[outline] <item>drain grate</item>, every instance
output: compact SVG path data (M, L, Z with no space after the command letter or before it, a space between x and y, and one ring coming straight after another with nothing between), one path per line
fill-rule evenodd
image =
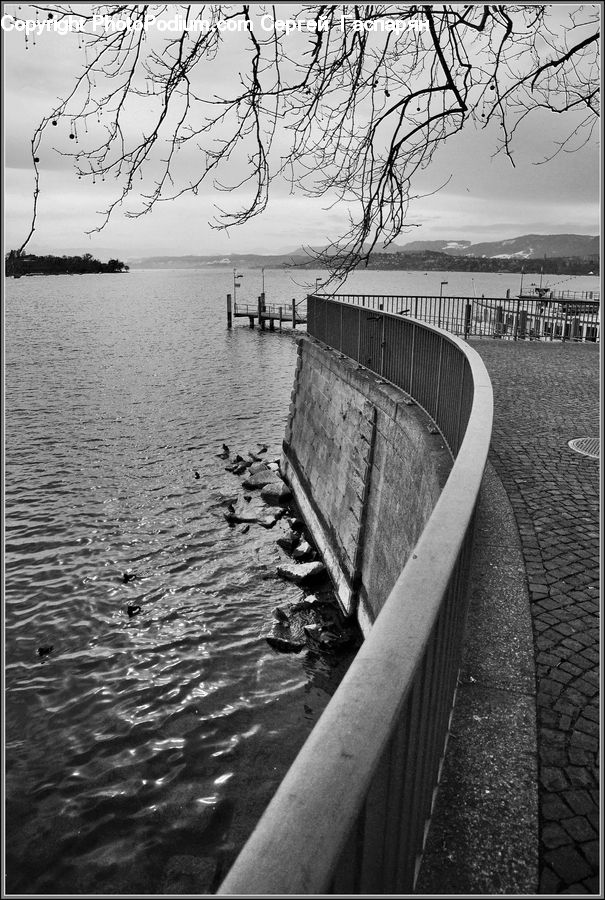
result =
M568 446L573 450L581 454L598 460L600 456L600 438L579 438L568 441Z

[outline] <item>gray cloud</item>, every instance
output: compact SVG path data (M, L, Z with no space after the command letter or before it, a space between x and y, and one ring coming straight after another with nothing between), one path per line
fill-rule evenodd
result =
M539 114L528 119L515 146L515 167L502 155L493 158L498 134L494 129L467 131L446 143L415 186L419 193L430 192L449 179L447 186L440 193L417 200L410 206L410 222L422 225L399 238L400 243L410 239L506 237L529 232L599 232L599 159L596 141L572 154L562 153L544 166L533 164L551 152L563 126L561 117ZM238 204L237 199L212 191L210 183L196 196L160 205L153 214L134 221L125 219L118 213L101 236L96 236L91 243L122 246L124 255L138 256L153 253L202 253L265 248L268 252L286 245L321 244L346 227L346 206L328 209L330 202L291 195L287 182L276 181L266 215L243 228L228 233L212 231L206 223L216 215L215 204ZM4 100L5 112L5 159L7 179L5 227L9 247L19 244L27 231L31 206L32 176L30 164L30 141L37 122L65 95L74 73L83 64L83 56L71 38L47 33L26 51L22 35L4 34L5 58ZM53 151L52 145L69 150L68 122L60 122L56 130L51 128L40 152L41 189L40 216L35 238L60 252L62 243L82 244L84 232L99 223L97 212L111 200L111 184L91 186L86 179L79 181L68 160ZM215 91L237 66L239 49L235 39L224 60L211 69ZM181 151L179 164L185 177L194 177L199 161L198 153L192 148ZM141 127L145 117L133 107L132 128ZM233 181L237 180L241 170L234 163Z

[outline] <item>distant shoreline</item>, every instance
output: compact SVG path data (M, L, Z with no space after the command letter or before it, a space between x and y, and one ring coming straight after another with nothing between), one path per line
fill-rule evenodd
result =
M39 256L32 254L25 255L13 250L8 253L5 258L5 276L15 278L50 275L99 274L113 274L127 272L130 267L119 259L111 259L106 263L101 262L88 253L81 256L61 256L49 255Z
M566 257L554 257L546 259L503 259L468 257L453 257L443 253L428 252L420 254L375 254L367 265L361 264L357 270L427 271L538 275L547 269L549 274L575 276L582 275L599 277L600 273L600 261L592 259L588 260ZM263 259L263 257L234 256L228 261L204 257L194 258L152 258L129 264L132 270L198 269L215 268L225 269L240 268L275 270L328 270L320 260L310 260L306 258L295 258L288 260Z
M43 272L43 271L16 273L7 273L6 277L20 278L23 277L44 277L51 276L68 275L105 274L128 274L129 270L127 265L123 270L118 271L110 270L84 272L54 271Z

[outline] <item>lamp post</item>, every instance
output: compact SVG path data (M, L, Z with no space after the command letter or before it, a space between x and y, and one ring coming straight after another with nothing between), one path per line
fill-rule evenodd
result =
M240 285L239 280L244 276L237 272L237 268L233 268L233 300L235 306L236 298L236 290Z
M320 286L324 285L323 284L321 277L317 277L315 280L315 293L317 293Z
M439 305L438 320L438 327L441 327L442 301L443 287L448 284L448 281L441 281L440 284Z

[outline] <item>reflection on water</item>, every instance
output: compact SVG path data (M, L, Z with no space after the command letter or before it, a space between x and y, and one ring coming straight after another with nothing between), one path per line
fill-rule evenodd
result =
M65 276L9 281L6 320L6 703L7 891L18 893L171 893L204 891L224 874L329 698L344 669L314 655L284 656L271 651L261 636L275 604L298 600L300 590L273 577L282 553L270 531L253 525L246 535L224 522L224 501L241 487L217 454L223 442L243 451L267 442L270 456L279 456L297 352L292 338L239 327L226 331L222 301L224 272L141 272L123 276ZM126 570L138 576L125 584ZM54 648L40 657L38 647Z

